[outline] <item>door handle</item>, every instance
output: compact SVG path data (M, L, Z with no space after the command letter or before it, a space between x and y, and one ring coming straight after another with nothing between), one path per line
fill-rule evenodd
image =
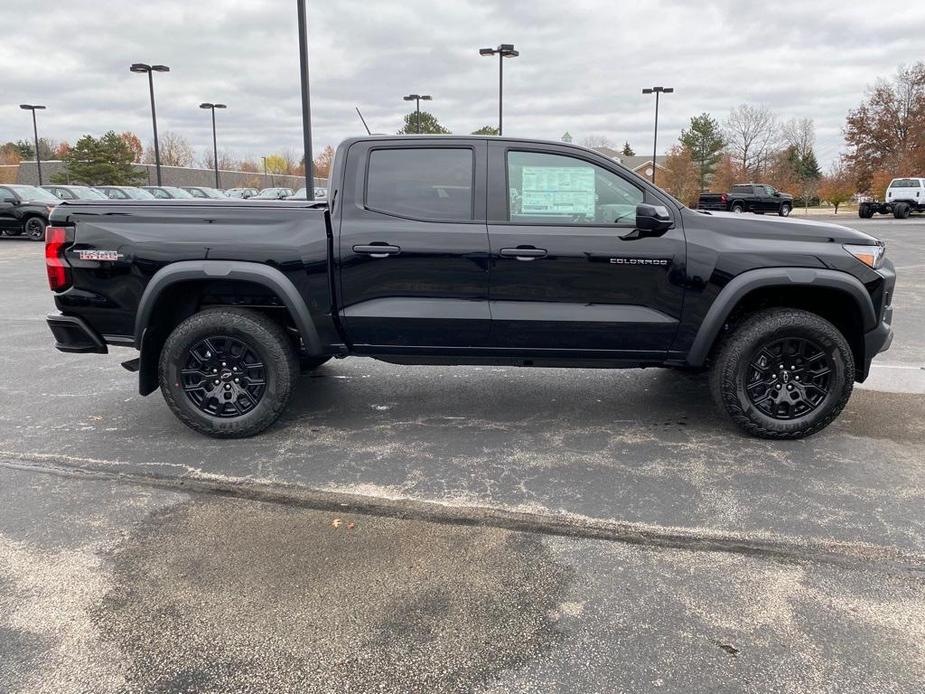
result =
M500 256L505 257L513 257L521 261L532 261L536 259L545 257L549 254L546 249L540 249L530 246L528 247L506 248L500 249Z
M368 245L354 245L352 249L354 253L359 254L368 255L373 258L385 258L392 255L398 255L401 251L399 246L384 244L370 244Z

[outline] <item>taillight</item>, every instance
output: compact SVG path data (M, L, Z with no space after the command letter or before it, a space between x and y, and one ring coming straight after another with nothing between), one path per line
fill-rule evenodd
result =
M721 201L724 203L728 202L728 196L726 193L722 193L721 196Z
M71 284L70 268L64 256L64 251L68 241L68 228L52 226L47 226L45 233L45 252L46 268L49 285L52 291L59 292L66 290Z

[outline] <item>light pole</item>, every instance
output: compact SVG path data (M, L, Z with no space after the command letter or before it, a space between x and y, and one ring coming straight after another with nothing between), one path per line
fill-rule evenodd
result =
M301 95L304 155L304 170L306 186L306 200L314 200L314 166L312 149L310 99L307 37L307 15L306 0L297 0L300 60Z
M267 158L268 157L264 156L262 158L263 162L264 172L264 181L265 187L267 187L268 179Z
M499 121L499 136L503 134L503 109L502 105L503 93L503 62L504 58L513 58L519 56L519 52L515 50L513 44L501 44L496 48L483 48L479 50L479 54L483 56L492 56L496 54L499 56L499 101L498 105Z
M659 97L661 93L673 93L674 89L669 87L655 86L655 87L642 89L642 94L650 94L655 93L656 97L655 116L654 136L651 180L655 185L656 162L657 143L658 123L658 115Z
M24 110L30 110L32 113L33 124L34 130L35 150L38 178L38 183L41 187L43 183L39 147L39 141L37 131L36 110L45 110L46 106L42 105L26 104L21 104L20 108Z
M200 109L207 109L211 110L212 127L213 135L213 147L215 178L215 187L220 189L219 166L217 155L217 141L216 132L215 109L224 109L228 108L225 104L205 102L200 104Z
M142 63L135 63L130 66L130 71L136 73L147 73L149 80L149 84L153 129L155 157L157 180L158 187L162 185L158 137L157 131L156 114L153 81L153 72L169 72L169 67L164 65L150 65Z
M403 100L408 101L416 101L416 133L421 134L420 107L420 100L429 101L433 98L429 95L409 94L409 95L403 97Z

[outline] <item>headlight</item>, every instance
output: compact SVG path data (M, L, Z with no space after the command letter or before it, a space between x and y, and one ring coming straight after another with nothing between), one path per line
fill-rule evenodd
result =
M842 247L849 253L869 267L873 269L878 269L882 264L885 253L885 248L884 244L880 243L876 245L858 245L846 244Z

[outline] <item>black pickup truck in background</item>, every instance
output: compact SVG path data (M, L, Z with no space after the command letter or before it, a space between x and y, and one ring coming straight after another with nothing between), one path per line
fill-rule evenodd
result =
M399 364L491 364L517 366L711 369L711 391L720 408L751 435L792 439L821 430L840 413L856 382L866 379L873 357L890 345L895 274L882 243L864 233L833 224L723 215L691 210L635 174L596 152L564 143L481 137L371 137L348 139L336 151L326 202L188 200L152 202L63 202L54 210L46 239L46 270L58 310L48 321L60 351L106 353L111 345L141 351L123 365L137 373L142 396L159 389L175 414L192 429L216 437L255 435L276 420L299 382L298 375L334 357L364 356Z
M789 215L793 207L793 196L776 190L772 186L761 184L735 184L728 193L702 193L699 197L697 208L703 210L726 211L737 213L751 212L760 214L769 213L774 213L785 217Z

